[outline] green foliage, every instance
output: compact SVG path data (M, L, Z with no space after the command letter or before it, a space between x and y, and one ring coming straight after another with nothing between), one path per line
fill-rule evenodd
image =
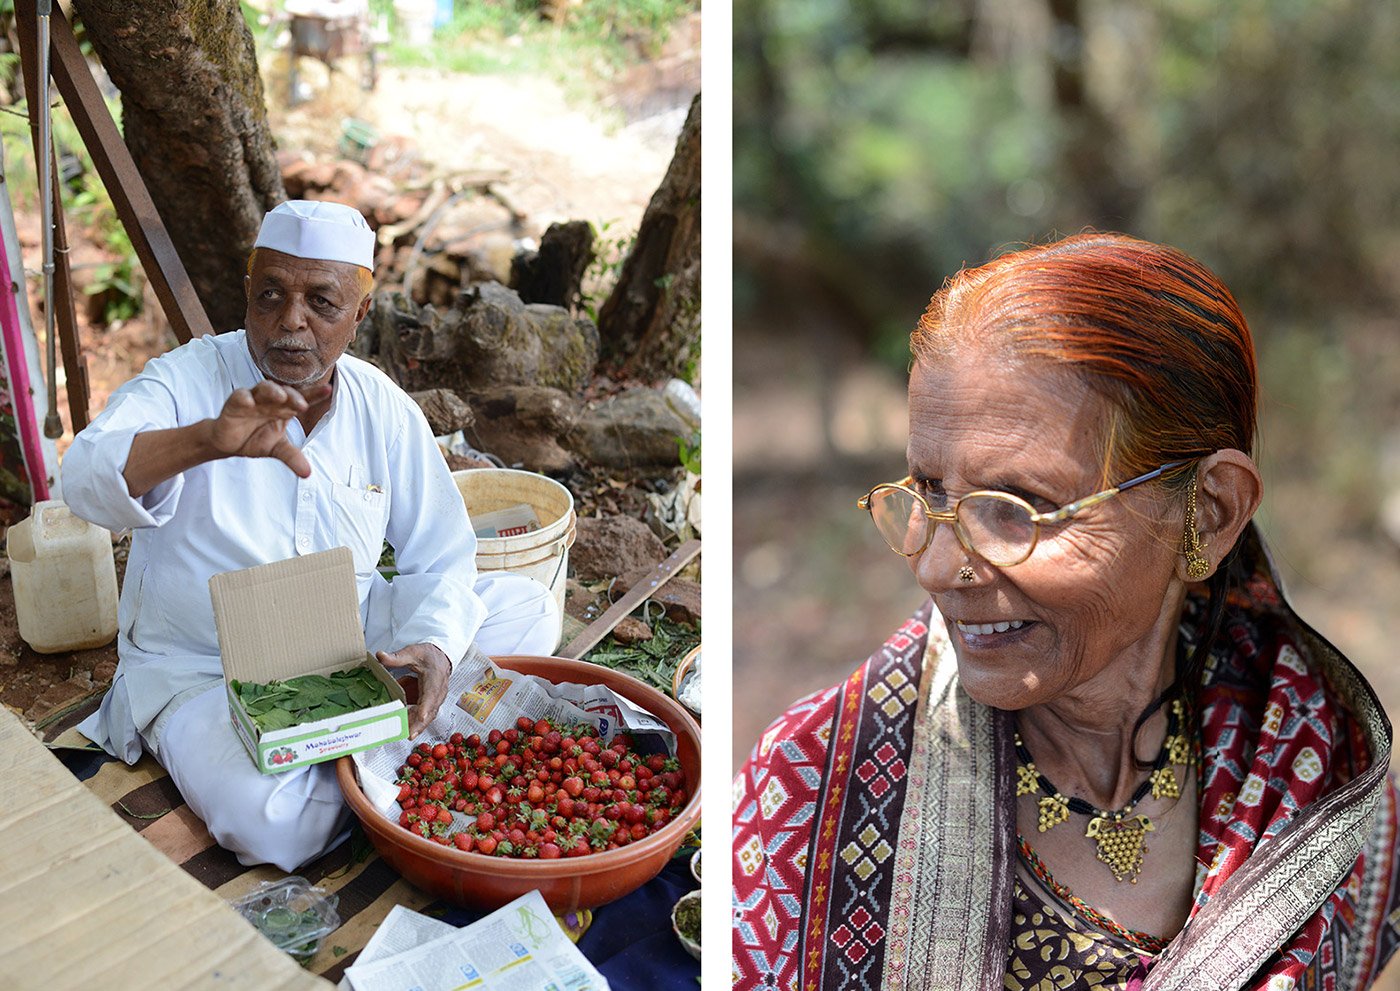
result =
M1 52L0 57L0 84L8 89L12 86L19 75L21 67L21 58L18 52Z
M101 321L106 325L139 315L143 302L138 260L131 242L100 179L75 124L61 104L52 112L52 136L58 154L75 156L82 171L79 181L59 184L70 240L80 231L94 243L117 257L96 266L84 291L89 295L107 294ZM25 102L13 108L0 108L0 140L4 140L6 184L15 209L39 209L39 175L35 166ZM119 109L113 101L107 107L116 119ZM0 73L6 62L0 56Z
M114 261L97 264L84 291L89 296L106 295L101 321L105 325L133 318L142 311L143 296L135 250L104 188L95 174L89 173L83 177L81 190L75 194L68 208L69 214L86 228L94 241L117 257Z
M613 229L614 221L605 221L599 226L590 222L590 229L593 235L593 257L585 271L581 285L580 304L590 320L596 324L602 306L615 285L627 258L635 244L637 232L622 233Z
M611 635L585 656L584 660L628 673L646 682L666 694L670 695L675 671L688 652L701 642L700 630L678 623L663 617L651 623L653 634L652 639L631 645L622 645Z
M665 39L671 25L696 7L692 0L586 0L575 12L572 21L573 29L590 36L601 37L632 34L648 36L658 44Z
M386 56L390 64L408 67L426 67L467 73L544 73L552 76L569 88L602 89L618 70L658 51L673 24L698 6L694 0L588 0L570 11L564 23L556 26L541 17L537 0L498 0L494 2L458 1L451 22L436 31L433 45L419 48L399 39L390 46ZM373 16L392 14L392 4L380 2L371 6Z
M692 343L689 351L677 376L692 386L698 386L701 372L701 341L698 335Z
M678 438L679 457L682 466L690 473L697 476L701 476L701 432L695 431L689 438L683 437Z
M904 365L907 328L944 277L1013 245L1092 227L1118 229L1180 246L1215 267L1238 294L1246 314L1335 316L1336 309L1374 305L1388 284L1387 263L1400 234L1400 198L1392 154L1400 139L1400 61L1400 7L1360 0L1327 3L1177 0L1155 5L1072 5L1079 22L1052 27L1039 0L925 6L905 0L735 0L734 187L738 228L773 230L810 273L846 273L841 288L864 309L860 331L873 349ZM772 297L771 266L736 251L735 306L751 308ZM1055 73L1078 71L1078 91L1057 89Z

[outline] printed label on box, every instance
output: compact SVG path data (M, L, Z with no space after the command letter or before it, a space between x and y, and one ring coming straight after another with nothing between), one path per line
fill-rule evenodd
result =
M262 769L267 773L275 773L368 749L405 736L407 732L406 710L401 709L396 712L350 728L314 735L306 739L266 742L262 744Z

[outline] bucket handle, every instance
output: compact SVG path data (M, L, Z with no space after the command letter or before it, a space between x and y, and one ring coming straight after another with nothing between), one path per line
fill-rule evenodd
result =
M552 589L557 580L567 558L567 550L572 547L576 539L576 514L571 510L570 517L569 529L566 536L565 553L561 554L555 572L547 586Z

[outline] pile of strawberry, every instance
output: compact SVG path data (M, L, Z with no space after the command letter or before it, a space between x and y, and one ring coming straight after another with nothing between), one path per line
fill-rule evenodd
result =
M400 826L438 843L488 855L551 859L614 849L641 839L671 820L687 799L685 776L676 759L658 755L643 757L631 750L631 739L624 734L605 745L590 726L555 727L548 721L521 717L513 729L491 731L484 742L479 736L455 733L445 742L419 744L398 771ZM466 828L455 828L453 811L477 817Z

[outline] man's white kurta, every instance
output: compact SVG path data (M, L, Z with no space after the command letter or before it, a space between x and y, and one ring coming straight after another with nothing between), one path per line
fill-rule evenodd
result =
M241 331L200 338L149 362L141 374L113 393L104 412L76 438L62 463L63 493L74 514L112 530L134 529L119 608L119 667L100 711L80 727L85 734L128 763L139 759L142 735L153 748L159 748L157 719L174 697L222 677L208 582L212 575L345 545L353 552L368 649L385 651L420 642L436 644L454 662L463 656L487 614L474 590L476 542L462 501L420 409L386 376L367 362L345 354L337 362L331 406L307 437L295 419L285 429L312 465L312 476L301 480L283 462L268 458L231 458L206 462L163 483L140 499L131 499L122 475L133 439L138 432L183 426L217 416L231 392L263 381ZM399 574L390 584L376 570L385 538L393 546Z

